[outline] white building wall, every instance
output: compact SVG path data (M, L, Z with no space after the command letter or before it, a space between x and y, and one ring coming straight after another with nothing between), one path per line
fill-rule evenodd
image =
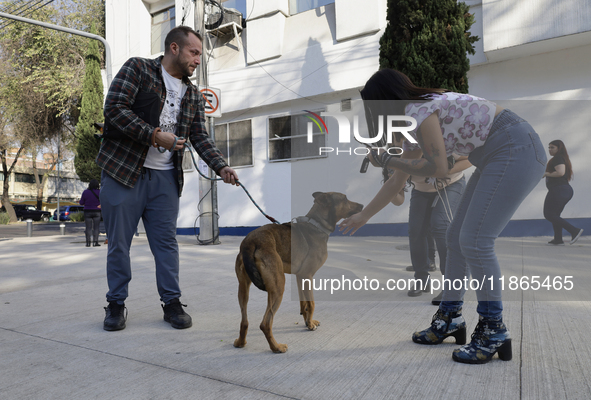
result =
M339 0L324 7L290 16L285 0L254 2L256 9L240 37L241 47L235 37L218 39L215 50L209 59L210 85L222 90L222 116L216 123L252 119L254 166L236 169L242 182L265 211L282 222L305 213L311 205L313 191L342 191L354 200L367 204L380 187L381 174L375 167L364 174L359 173L360 157L340 156L292 162L268 162L268 118L308 109L338 112L341 100L351 98L353 107L346 115L362 114L362 106L358 90L378 68L379 40L386 25L386 0L368 0L360 17L357 1ZM559 138L566 142L573 164L576 179L572 182L576 194L562 216L589 218L591 213L585 201L591 194L590 179L583 173L590 165L590 148L586 140L588 124L580 118L575 118L577 110L589 108L591 79L587 66L591 56L591 35L590 4L575 0L515 1L467 0L477 20L471 30L482 39L476 45L476 55L469 55L472 67L469 75L470 93L497 101L520 100L510 106L522 111L540 135L545 145L551 140ZM145 3L140 0L115 1L109 0L107 4L107 39L113 46L114 72L131 56L151 57L150 50L150 9L162 6L164 2ZM240 188L218 184L220 227L258 226L268 222L250 202ZM192 228L198 215L197 204L200 198L196 172L186 173L186 185L181 201L179 228ZM546 191L543 180L515 214L514 219L543 219L542 206ZM407 202L401 207L389 206L374 217L369 223L391 223L408 222ZM325 118L329 132L337 132L336 123L333 118ZM336 135L328 134L327 146L338 147ZM353 28L347 21L354 17L367 19ZM180 24L182 1L177 0L177 24ZM576 102L550 104L548 100L579 100ZM192 17L184 22L192 26ZM272 50L264 47L272 41Z
M586 111L591 107L591 77L586 66L591 58L591 3L574 0L514 1L473 0L471 10L477 18L472 31L482 39L476 44L477 54L471 57L471 69L468 75L470 93L502 103L507 100L518 100L506 105L524 110L523 115L536 130L545 146L552 140L562 139L568 150L576 178L571 182L575 195L562 214L562 218L590 218L591 214L587 199L591 196L591 179L585 173L591 166L591 144L587 139L591 119ZM513 219L542 219L543 203L547 190L543 179L517 211Z

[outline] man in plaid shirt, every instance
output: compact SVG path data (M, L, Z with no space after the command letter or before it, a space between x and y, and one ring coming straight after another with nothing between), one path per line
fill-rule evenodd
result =
M130 245L140 219L142 217L151 249L155 260L157 288L163 305L164 319L177 329L189 328L192 324L191 318L184 310L180 301L178 245L176 239L176 226L183 183L182 161L185 143L188 138L203 160L227 183L237 185L238 176L227 164L206 131L202 95L189 80L199 63L202 50L202 37L190 28L181 26L171 30L165 40L165 54L157 59L131 58L125 63L112 82L105 103L105 133L96 163L103 169L102 175L101 206L109 243L107 259L108 305L103 327L109 331L125 329L126 317L124 302L128 295L128 284L131 279Z

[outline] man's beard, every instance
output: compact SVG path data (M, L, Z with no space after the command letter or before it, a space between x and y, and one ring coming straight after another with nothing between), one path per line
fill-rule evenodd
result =
M178 55L175 61L178 68L181 72L183 76L184 77L189 78L193 75L194 71L194 69L192 73L189 63L185 62L184 63L181 59L180 54Z
M195 70L194 68L192 72L191 70L191 67L189 65L185 65L183 66L182 67L182 73L184 77L189 78L192 76Z

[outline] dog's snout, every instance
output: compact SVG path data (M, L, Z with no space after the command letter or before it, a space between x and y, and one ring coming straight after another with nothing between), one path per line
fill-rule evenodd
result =
M349 213L348 213L347 217L349 217L357 213L361 212L364 206L362 204L350 201Z
M356 202L350 201L349 201L351 209L358 210L356 211L361 211L363 209L364 205Z

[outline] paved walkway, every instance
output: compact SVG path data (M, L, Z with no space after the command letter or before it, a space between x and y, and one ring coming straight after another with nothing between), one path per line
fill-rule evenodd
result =
M405 290L380 290L389 278L402 283L412 275L404 270L410 260L405 238L377 237L333 237L329 243L329 259L316 278L351 281L355 284L380 282L379 290L316 291L316 317L322 323L316 332L306 330L290 282L274 323L274 333L278 341L290 345L286 354L272 354L258 326L266 305L266 294L253 287L248 311L251 323L247 347L238 350L231 345L238 334L240 316L234 263L241 237L221 237L222 245L198 246L194 237L180 236L182 299L194 321L193 327L179 332L163 321L155 285L154 267L146 238L135 237L131 251L134 275L126 304L129 312L126 330L108 333L102 329L106 291L105 264L106 246L85 248L82 234L10 238L0 229L0 399L8 399L340 399L591 399L591 345L587 335L591 332L591 239L585 236L574 246L552 247L545 245L549 238L502 238L497 241L497 251L509 286L511 277L551 276L552 290L505 290L505 319L513 338L513 361L503 362L496 357L487 365L471 366L452 362L451 353L456 346L452 341L436 346L420 346L409 340L413 331L428 327L436 308L430 304L431 294L409 299ZM472 292L467 295L464 314L471 332L477 320ZM573 291L563 290L566 276L573 276Z

